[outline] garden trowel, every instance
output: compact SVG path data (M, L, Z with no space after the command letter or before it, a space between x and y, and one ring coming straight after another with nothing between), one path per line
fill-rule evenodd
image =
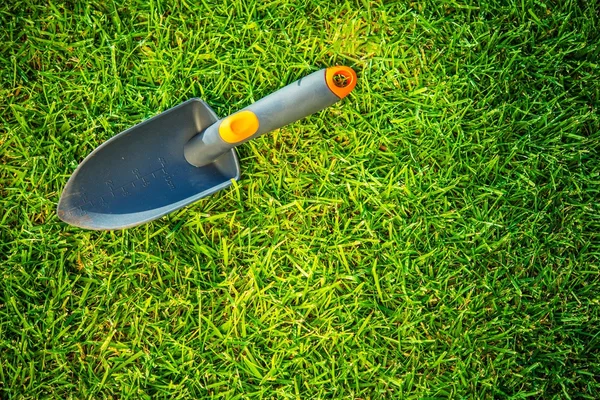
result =
M191 99L108 139L84 159L67 182L58 204L58 217L67 223L83 228L99 230L109 230L129 228L156 219L227 187L240 178L240 168L235 147L245 142L326 108L349 94L356 85L357 77L352 68L340 66L319 70L225 118L219 119L209 105L197 98Z

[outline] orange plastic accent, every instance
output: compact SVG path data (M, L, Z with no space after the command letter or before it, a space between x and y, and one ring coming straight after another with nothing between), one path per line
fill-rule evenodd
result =
M241 111L225 118L219 127L219 134L224 141L228 143L236 143L240 142L256 133L259 127L259 121L256 115L251 111L245 110L247 111Z
M343 66L337 66L335 67L331 67L326 69L326 82L330 90L337 96L341 99L345 97L353 90L356 85L357 81L357 76L354 70L349 67ZM336 81L336 77L340 77L345 79L345 85L341 85Z

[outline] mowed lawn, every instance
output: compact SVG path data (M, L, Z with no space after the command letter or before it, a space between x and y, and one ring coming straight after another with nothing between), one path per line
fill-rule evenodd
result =
M77 398L502 399L598 399L600 394L600 5L596 0L544 0L334 1L328 0L126 1L10 0L0 6L0 398ZM58 219L55 208L67 179L87 154L113 135L195 96L205 100L223 117L316 70L345 64L357 70L359 82L352 95L326 110L239 147L243 179L230 188L151 223L124 231L98 232L71 227Z

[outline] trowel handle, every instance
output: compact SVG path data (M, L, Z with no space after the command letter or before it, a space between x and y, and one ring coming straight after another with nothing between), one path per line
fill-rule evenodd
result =
M223 119L210 126L202 133L195 136L185 145L184 152L186 160L195 166L201 166L209 163L230 149L247 141L284 126L317 112L335 103L349 94L355 86L357 81L356 73L350 67L338 66L320 70L300 79L261 99L246 108Z

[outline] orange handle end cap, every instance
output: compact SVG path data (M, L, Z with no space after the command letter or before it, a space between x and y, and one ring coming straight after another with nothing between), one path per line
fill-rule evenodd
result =
M223 119L219 128L219 136L226 142L232 144L240 142L248 138L258 131L259 125L259 121L256 115L251 111L245 110L247 111L241 111Z
M352 68L344 66L338 66L334 67L326 68L326 82L330 90L341 99L347 96L354 88L357 82L357 76L355 72Z

